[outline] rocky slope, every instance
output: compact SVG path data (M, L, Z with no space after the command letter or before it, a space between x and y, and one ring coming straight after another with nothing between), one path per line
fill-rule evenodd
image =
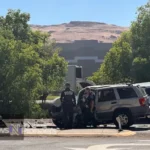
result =
M47 32L51 34L51 38L56 40L57 43L70 43L76 40L97 40L100 42L107 43L111 43L115 41L120 35L122 32L128 30L128 28L126 27L122 27L114 25L112 25L104 23L97 22L79 21L71 21L70 23L66 23L57 25L50 25L46 26L36 25L31 25L32 29L35 30L39 30L45 32Z

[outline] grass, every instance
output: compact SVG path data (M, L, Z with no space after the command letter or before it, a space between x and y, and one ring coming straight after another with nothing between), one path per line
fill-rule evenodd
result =
M52 100L60 96L56 95L48 95L47 100Z

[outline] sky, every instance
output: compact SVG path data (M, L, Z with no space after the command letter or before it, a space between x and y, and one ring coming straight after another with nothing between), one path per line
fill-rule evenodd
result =
M137 7L138 7L145 4L149 1L147 0L3 0L1 1L0 10L0 16L5 16L6 14L8 9L19 9L23 12L25 12L30 13L31 17L29 24L46 25L59 24L63 23L67 23L71 21L87 21L102 22L110 24L113 24L126 27L130 26L131 22L131 21L135 20Z

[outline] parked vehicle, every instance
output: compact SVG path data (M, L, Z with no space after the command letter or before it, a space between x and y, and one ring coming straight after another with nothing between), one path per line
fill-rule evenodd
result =
M120 116L122 127L125 128L129 128L139 117L143 117L148 111L149 113L149 107L147 102L148 98L146 93L144 92L140 86L121 84L117 84L119 85L107 85L89 86L90 89L94 92L96 96L95 101L95 120L97 124L98 125L103 124L114 123L118 128L118 124L116 120L116 117ZM51 113L52 113L52 118L55 124L59 127L63 126L62 117L61 105L56 109L55 104L54 107ZM79 108L80 106L80 102L84 93L85 88L84 88L78 92L77 101ZM76 119L77 124L80 124L81 119L77 120ZM59 100L60 99L56 100L59 101Z
M150 104L150 82L144 82L140 83L137 83L133 85L138 86L139 86L143 88L149 97L149 106Z
M142 87L148 96L148 101L149 107L150 109L150 82L141 82L143 83L138 83L134 84L134 85ZM149 112L146 114L146 118L149 119L150 117L150 113Z

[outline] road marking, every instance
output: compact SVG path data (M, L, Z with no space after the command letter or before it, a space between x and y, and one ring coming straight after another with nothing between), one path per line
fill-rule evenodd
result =
M73 150L87 150L87 148L66 148L64 149Z
M108 150L108 149L112 150L116 150L125 149L123 148L109 148L112 147L117 146L115 147L120 146L150 146L150 144L140 143L142 144L132 143L127 143L125 144L111 144L97 145L91 146L86 149L87 150ZM128 149L130 148L125 148Z
M132 146L150 146L150 144L142 143L136 143L141 141L142 142L149 142L150 140L139 140L135 143L131 143L117 144L109 144L95 145L91 146L87 148L67 148L65 149L72 150L109 150L107 149L112 150L127 150L131 149L131 145ZM111 148L109 147L113 147L116 146L114 147L121 146L125 146L125 148L119 148L121 147L117 148ZM128 147L129 145L130 147Z

